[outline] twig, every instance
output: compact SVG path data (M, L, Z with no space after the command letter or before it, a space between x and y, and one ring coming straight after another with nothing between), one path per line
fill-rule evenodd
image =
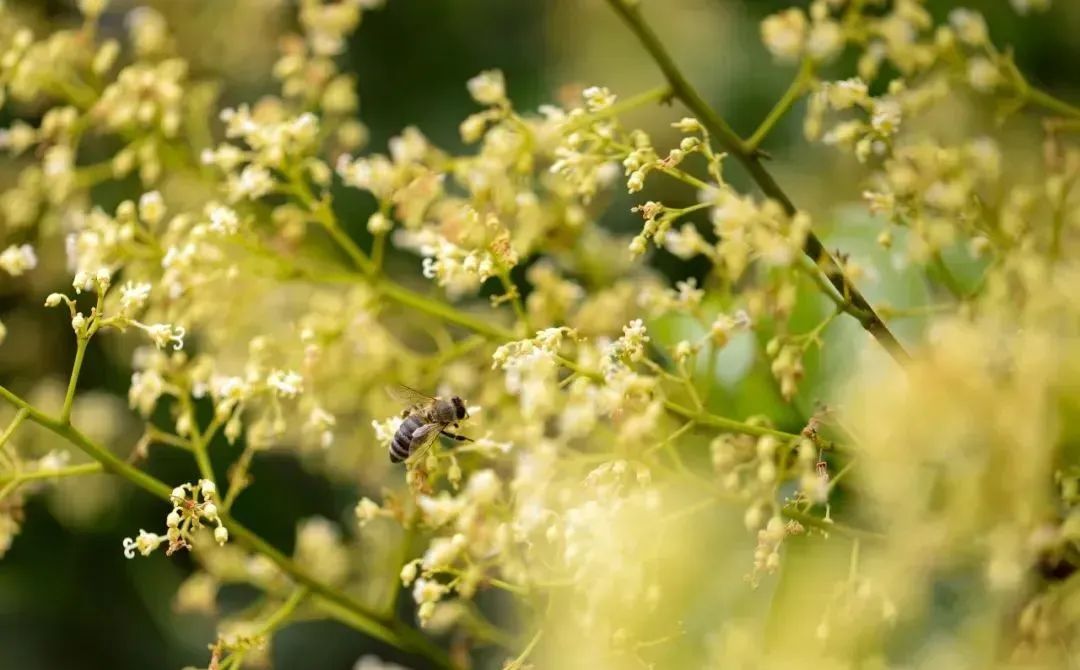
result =
M89 339L86 335L79 335L77 339L77 347L67 389L63 403L60 419L62 423L69 423L77 384Z
M696 115L707 130L715 136L721 145L741 163L765 195L777 201L790 217L797 211L791 200L761 163L758 152L741 139L727 123L711 108L678 68L652 28L645 22L637 5L626 0L606 0L612 9L622 18L652 57L671 86L673 96L679 99ZM813 231L808 231L803 250L841 295L847 297L853 309L848 310L863 326L890 354L900 364L908 363L910 357L893 334L854 285L846 278L839 265Z
M509 341L518 339L514 333L485 319L468 314L448 305L407 289L391 281L385 280L375 284L375 291L382 296L406 306L426 313L451 323L462 326L477 333L496 340Z
M351 626L377 639L424 656L441 668L454 667L445 652L416 631L373 612L349 596L310 575L290 558L240 523L225 511L218 512L232 537L252 551L266 556L296 582L307 587L317 596L324 607L332 608L336 615ZM120 476L163 501L169 501L173 489L169 485L120 458L70 425L41 412L3 386L0 386L0 397L19 409L25 410L27 418L53 433L65 439L101 464L103 470Z
M790 519L797 521L805 526L813 527L828 533L835 533L855 539L862 539L876 541L884 540L884 534L838 523L815 516L808 513L789 508L783 508L781 511L782 515Z
M541 628L533 637L519 656L503 665L506 670L518 670L523 667L525 662L535 649L542 637L543 631Z
M771 436L786 440L793 440L800 439L799 435L763 426L742 422L708 413L695 411L669 400L664 400L664 406L669 412L691 420L698 424L732 432L756 436Z
M103 465L98 462L93 462L52 469L40 469L0 475L0 484L15 483L17 484L30 481L65 478L99 473L103 473Z
M808 85L812 81L814 73L813 61L808 58L802 61L797 74L781 98L769 113L765 119L746 141L747 148L751 151L756 151L781 119L805 93Z
M1076 119L1080 119L1080 108L1059 99L1039 89L1033 87L1027 86L1026 91L1026 96L1027 101L1035 105L1064 116Z

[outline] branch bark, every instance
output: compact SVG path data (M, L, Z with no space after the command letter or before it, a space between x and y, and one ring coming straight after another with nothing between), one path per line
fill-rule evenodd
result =
M606 0L614 12L621 17L649 53L669 83L673 96L683 102L726 151L741 163L765 195L779 203L790 216L796 214L796 208L792 201L762 164L759 152L741 139L722 117L717 114L682 73L656 34L643 18L637 5L626 0ZM802 249L846 301L845 311L856 319L886 350L900 364L908 363L910 357L898 340L862 294L844 274L840 266L814 232L810 231Z

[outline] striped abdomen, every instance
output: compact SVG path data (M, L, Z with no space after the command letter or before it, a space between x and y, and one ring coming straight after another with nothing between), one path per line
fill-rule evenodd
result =
M414 413L408 416L403 420L393 438L390 445L390 458L392 463L398 463L407 459L411 452L412 438L413 433L425 423L422 417Z

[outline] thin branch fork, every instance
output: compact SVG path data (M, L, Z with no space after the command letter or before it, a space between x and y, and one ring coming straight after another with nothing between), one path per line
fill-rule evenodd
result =
M415 630L366 607L352 597L313 577L292 559L231 517L227 512L221 511L220 516L232 536L251 551L264 555L297 583L306 587L325 609L355 628L375 638L427 658L438 668L451 668L455 667L444 651ZM91 439L67 422L45 414L5 387L0 386L0 398L18 409L26 418L71 443L100 464L103 471L118 475L163 501L170 501L172 487L121 458Z
M679 69L657 35L644 20L637 5L627 0L607 0L613 11L621 17L649 53L669 83L673 96L685 104L728 153L735 157L744 167L764 194L779 203L790 217L797 212L795 205L762 164L759 152L755 146L742 140L726 121L715 112ZM905 364L910 360L910 356L863 295L844 274L839 264L814 232L810 231L802 249L842 297L846 298L846 312L855 317L898 363Z

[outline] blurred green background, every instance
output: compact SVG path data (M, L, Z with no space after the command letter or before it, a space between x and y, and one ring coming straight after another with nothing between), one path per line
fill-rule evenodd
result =
M482 69L503 69L516 107L525 110L563 98L576 87L599 83L626 97L660 83L659 73L600 0L389 0L384 9L366 14L345 58L358 76L362 118L371 130L370 149L383 152L387 139L408 125L417 125L438 145L460 151L457 123L474 109L463 83ZM206 663L214 622L173 612L170 596L192 567L186 555L127 561L121 554L121 539L140 527L160 527L163 509L118 480L95 476L98 505L80 512L76 492L43 494L28 501L24 528L0 563L0 670L175 668ZM788 1L690 0L643 0L646 12L694 81L737 130L748 133L772 106L794 71L774 64L760 43L757 24L765 14L793 4ZM160 0L154 4L175 25L181 53L192 56L195 78L223 79L223 104L234 104L275 91L270 72L277 35L289 29L293 13L285 0ZM1061 0L1047 13L1021 19L1005 0L958 3L931 0L931 11L942 16L959 4L984 11L995 43L1014 47L1020 67L1036 83L1072 101L1080 94L1080 2ZM253 467L256 484L239 500L234 513L272 543L289 551L297 520L317 514L349 524L359 491L311 476L290 459L267 455ZM66 380L74 346L66 319L39 307L43 295L60 287L0 282L0 316L12 334L0 351L0 384L26 390L44 379ZM767 143L780 178L803 206L858 197L858 189L838 190L844 169L825 151L808 147L801 137L800 112L791 115ZM422 667L338 624L317 622L292 625L277 636L272 654L276 667L347 670L365 653ZM110 356L95 339L80 383L81 393L100 392L101 402L123 404L130 373L122 357ZM857 254L870 254L872 239L832 210L823 219L827 241ZM45 25L71 25L79 20L70 2L25 0L13 3ZM887 275L867 292L900 303L923 289L918 279ZM149 467L166 482L191 479L192 465L159 450ZM640 225L629 213L630 197L616 193L603 223L624 233ZM672 280L700 275L704 268L658 252L652 261ZM828 347L811 370L804 398L844 371L831 365ZM681 110L658 109L638 113L640 123L660 135ZM337 203L344 220L364 221L371 205L360 197ZM113 2L103 30L120 33L128 3ZM115 448L124 454L139 435L136 421L115 428L124 441ZM740 406L760 408L764 400L752 396L766 384L740 386ZM134 194L114 185L98 194L105 206ZM397 272L417 273L419 264L414 256L393 257ZM251 593L225 591L223 606L246 603ZM902 325L901 336L916 337L917 322ZM674 192L656 198L674 203L688 194ZM846 338L859 337L856 324L844 324ZM833 65L837 73L850 72L850 62ZM746 184L733 169L732 182Z

